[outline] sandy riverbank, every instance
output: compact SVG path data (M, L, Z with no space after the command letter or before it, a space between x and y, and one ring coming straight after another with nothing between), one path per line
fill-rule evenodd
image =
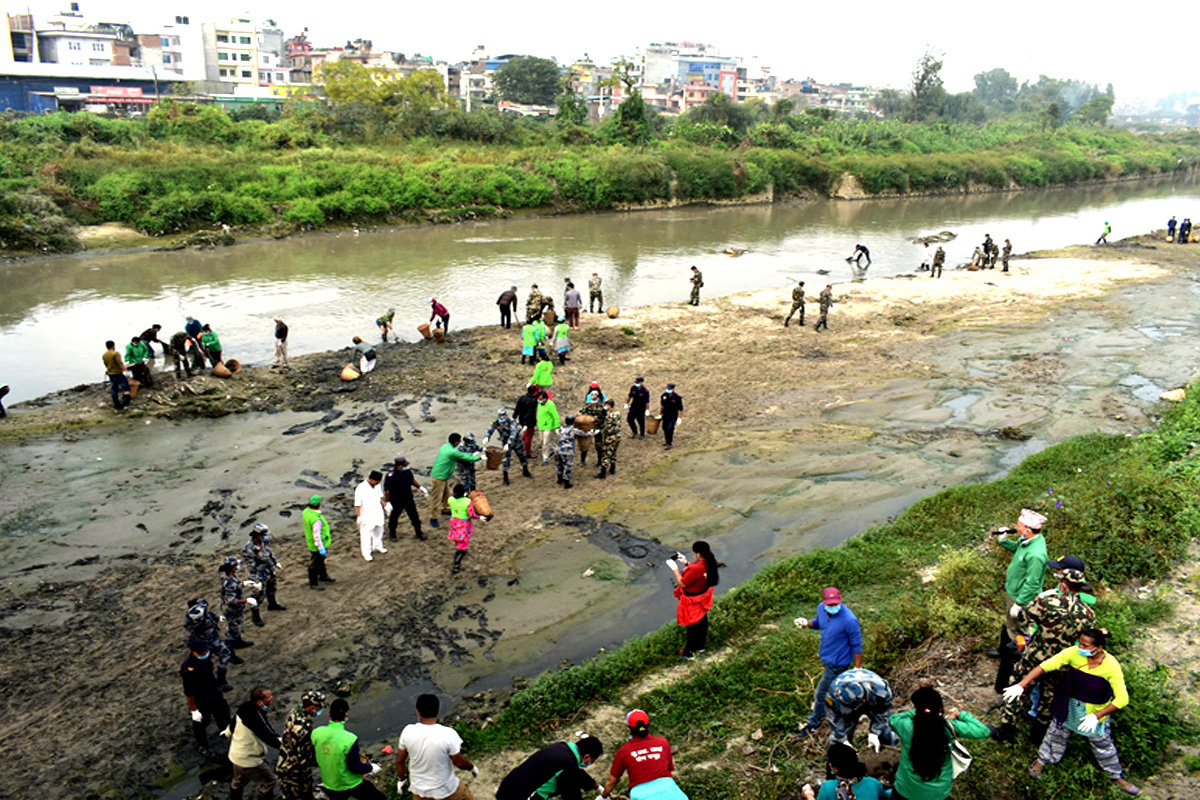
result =
M490 328L455 333L448 345L389 345L369 380L343 386L336 377L345 355L317 354L295 359L291 375L250 369L230 381L196 380L194 397L166 388L118 419L97 384L38 401L44 408L11 415L0 431L3 602L0 627L8 656L0 674L11 691L2 729L13 743L2 760L14 785L45 785L53 769L61 797L114 787L132 793L195 763L175 673L186 598L215 592L218 557L240 546L251 523L266 520L286 570L280 596L289 611L269 614L244 667L230 670L237 698L258 681L278 688L281 710L309 686L343 684L356 697L431 678L447 686L486 657L510 661L550 643L580 609L603 608L658 555L564 554L570 567L600 565L600 578L564 588L535 573L528 554L549 547L566 554L581 536L566 517L581 513L623 524L668 550L701 534L719 535L751 516L783 520L798 542L821 528L791 521L840 498L821 476L867 474L859 497L883 500L889 480L913 491L977 477L992 467L958 468L954 462L1001 445L988 431L1006 428L1055 438L1098 427L1133 432L1146 424L1141 407L1117 380L1074 395L1064 387L1080 367L1061 351L1062 332L1047 329L1048 314L1093 337L1096 352L1072 354L1082 360L1107 357L1106 321L1132 314L1126 294L1153 285L1188 291L1176 274L1193 251L1109 248L1129 258L1089 261L1087 248L1053 259L1015 261L1015 270L873 281L839 288L828 333L780 325L789 297L778 291L635 309L614 321L586 315L573 360L555 376L559 396L579 400L592 379L620 398L634 375L645 374L656 394L669 379L677 382L688 406L673 454L665 458L657 441L625 441L617 480L596 481L587 471L570 494L556 488L548 467L502 488L496 472L481 476L498 514L473 545L464 577L451 579L447 542L403 539L372 565L359 559L350 522L353 486L365 471L403 452L423 474L449 429L481 433L498 405L510 406L526 380L513 333ZM323 595L304 591L298 509L312 491L324 493L337 537L330 570L341 582ZM1159 380L1187 380L1186 345L1173 338L1134 357ZM992 393L963 416L944 404L939 375L991 385ZM996 349L990 375L971 375L955 348ZM884 439L888 454L863 451L865 439ZM137 697L138 722L131 722L130 697ZM870 473L882 458L886 474Z

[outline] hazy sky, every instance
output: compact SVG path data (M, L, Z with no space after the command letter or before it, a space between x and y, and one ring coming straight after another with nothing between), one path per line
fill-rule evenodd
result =
M1122 26L1132 23L1132 5L1019 0L983 6L938 0L918 4L869 0L814 3L736 3L701 0L681 4L575 3L540 0L458 0L451 2L384 3L350 0L334 3L305 0L238 3L164 3L159 0L78 0L87 17L130 22L147 33L158 22L185 13L194 21L245 11L255 18L274 18L290 36L306 27L316 46L335 46L356 38L371 39L379 49L426 54L448 62L466 59L474 46L484 44L490 54L527 53L569 62L585 53L602 63L652 42L689 40L714 44L723 54L760 57L777 76L905 88L913 64L929 46L944 56L943 77L950 92L972 89L974 73L1004 66L1020 80L1036 80L1039 74L1114 85L1118 101L1140 97L1153 98L1195 86L1192 50L1171 32L1169 18L1154 22L1154 14L1139 22L1137 37L1122 42ZM53 13L68 5L64 0L2 0L10 14L30 7L38 16Z

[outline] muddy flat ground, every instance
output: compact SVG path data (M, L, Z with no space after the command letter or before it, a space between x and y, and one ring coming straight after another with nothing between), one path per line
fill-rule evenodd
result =
M230 380L196 379L182 392L171 376L119 416L99 384L65 392L17 408L0 428L0 682L5 685L2 764L11 797L34 785L42 798L150 793L198 768L178 679L187 598L218 595L217 563L242 547L254 522L267 522L284 572L278 596L289 610L268 613L243 666L230 669L234 703L260 682L276 689L278 718L311 686L342 689L375 711L356 715L364 739L392 738L411 715L397 697L432 685L454 696L471 692L491 675L536 670L671 619L667 579L658 565L666 554L702 536L714 542L735 584L767 559L838 542L943 487L992 476L1044 445L1094 429L1134 434L1150 426L1160 392L1188 382L1196 362L1199 248L1132 243L1014 261L1014 270L881 280L837 286L829 331L814 332L817 287L809 286L808 327L783 328L791 287L625 311L617 320L585 314L571 361L554 374L560 410L577 410L590 380L621 401L634 376L645 375L654 397L672 380L687 404L674 451L663 452L660 436L622 441L618 473L602 482L582 466L570 492L556 487L551 465L504 488L498 472L479 472L497 518L479 527L461 576L450 576L452 546L435 530L421 543L402 520L401 539L370 564L358 556L351 495L366 472L406 454L422 481L449 431L482 433L500 405L510 408L532 371L519 363L519 332L489 328L453 333L448 344L387 345L376 371L353 385L337 380L345 352L294 358L291 373L247 369ZM306 590L300 511L313 492L324 495L335 538L328 567L338 582L321 594ZM661 619L613 612L668 597Z

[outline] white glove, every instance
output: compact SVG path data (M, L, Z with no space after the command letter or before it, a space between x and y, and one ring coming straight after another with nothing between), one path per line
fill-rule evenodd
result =
M197 709L191 711L191 717L193 721L198 723L203 720L203 715L201 711Z
M806 783L802 788L802 795L808 800L814 800L815 796L814 791L811 784Z
M218 620L219 622L223 623L226 621L226 617L223 615L219 615Z
M486 447L488 445L489 439L491 437L485 437L482 441L482 446Z
M623 405L624 410L628 411L630 407L628 403L627 403Z
M424 497L428 497L429 493L427 489L423 486L419 488L421 492Z
M681 423L682 425L682 418L678 418L676 421L675 425L676 429Z
M246 605L252 608L258 608L258 602L255 598L251 597L252 598L246 598Z
M1013 617L1019 617L1021 613L1022 609L1021 604L1015 603L1009 608L1009 615Z
M382 767L376 763L372 763L370 775L373 776L380 774L382 771Z
M406 783L406 779L399 779L396 783L397 795L403 794Z
M503 452L507 453L509 450L509 445L505 444L503 448Z
M479 778L479 768L473 764L471 771L472 777Z
M1085 734L1092 734L1100 727L1101 723L1096 714L1087 714L1080 722L1078 728L1079 732Z
M1024 693L1024 687L1017 683L1005 689L1002 694L1003 698L1006 703L1016 702Z
M242 583L244 587L253 591L261 591L263 587L261 583L257 581L251 580L247 580Z
M677 551L675 555L675 559L682 565L686 566L687 562L687 557L681 552Z
M230 726L228 726L221 731L219 735L223 737L227 738L231 737L232 733Z
M677 566L676 562L672 559L667 559L665 564L668 568L673 571L677 570Z
M873 733L869 733L867 737L868 745L873 748L876 753L880 753L881 743L877 734Z
M273 566L273 570L277 573L282 574L283 570L281 564L277 563Z
M807 628L809 625L809 620L803 617L799 617L794 619L794 624L798 627L803 628Z
M393 507L391 503L385 503L384 509L386 513L390 515L393 509Z

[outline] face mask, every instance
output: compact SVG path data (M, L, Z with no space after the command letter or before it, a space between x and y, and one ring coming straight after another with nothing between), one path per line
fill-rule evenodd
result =
M840 604L836 605L830 605L826 604L824 607L826 611L829 615L835 615L839 613L841 609Z
M1086 657L1092 657L1095 653L1095 649L1085 649L1081 647L1077 647L1078 652L1081 656Z
M667 394L671 394L674 393L674 390L672 389L669 389L665 390L666 395Z
M264 535L263 540L263 542L265 545L268 541L269 543L269 535Z
M318 717L322 716L324 709L319 709L315 712L314 717Z
M204 655L200 655L194 656L198 660L205 660L209 658L211 654L212 653L205 653Z
M402 468L402 471L410 471L410 468L406 466Z

